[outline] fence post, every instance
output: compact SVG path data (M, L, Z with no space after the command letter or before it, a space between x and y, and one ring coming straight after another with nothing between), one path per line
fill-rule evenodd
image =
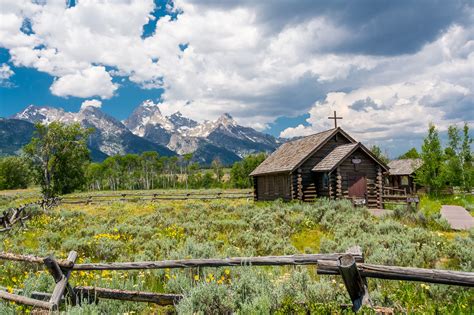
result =
M71 298L71 302L74 306L76 303L76 296L72 288L68 282L71 272L73 266L77 258L77 252L71 250L66 261L72 264L71 266L62 270L52 255L45 258L44 263L53 277L56 283L54 290L51 296L50 302L53 306L53 310L57 310L61 299L66 289L68 292L68 294Z
M368 292L367 286L361 276L357 268L355 260L353 256L349 253L339 257L338 262L338 268L350 297L353 305L352 310L356 312L364 305L371 305Z

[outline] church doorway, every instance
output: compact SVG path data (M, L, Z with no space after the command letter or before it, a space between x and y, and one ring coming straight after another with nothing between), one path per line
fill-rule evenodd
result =
M367 189L366 177L363 175L349 175L348 178L349 187L348 191L349 197L353 197L364 198L366 197Z

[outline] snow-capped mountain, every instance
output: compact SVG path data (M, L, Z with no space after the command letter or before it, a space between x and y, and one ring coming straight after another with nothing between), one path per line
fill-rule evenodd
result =
M77 122L86 127L94 128L95 132L91 136L89 140L89 145L92 151L94 158L101 159L112 155L130 153L139 153L145 151L157 151L162 155L174 155L174 152L162 146L135 135L125 126L119 121L103 112L98 108L90 106L82 108L78 113L66 112L61 109L50 107L39 107L31 105L24 110L12 118L28 121L32 123L40 122L48 124L54 121L59 121L65 123L72 123Z
M175 113L170 116L163 116L159 109L159 105L150 101L146 101L138 106L129 118L123 122L133 133L150 141L164 145L179 154L183 154L195 152L201 152L197 150L204 146L223 149L240 158L248 154L265 151L270 152L277 148L280 142L272 136L257 131L251 128L241 126L227 113L223 114L216 120L199 123L191 119L184 116L179 112Z
M189 118L185 117L184 117L179 111L175 113L168 117L169 120L175 127L176 128L180 130L184 130L195 127L199 124L197 122Z
M138 136L149 140L155 143L166 146L169 142L171 136L175 130L175 126L168 118L163 116L157 105L153 101L147 100L137 107L130 116L123 123L131 132Z
M62 108L30 105L22 111L16 114L13 118L28 121L33 123L40 122L44 124L48 124L54 121L58 121L68 123L75 121L77 115L74 113L65 112Z
M13 119L34 123L39 122L48 124L54 121L69 123L77 122L86 127L93 127L95 131L88 141L95 160L100 160L112 155L130 153L140 153L144 151L157 151L162 155L167 155L194 153L194 160L204 164L210 164L214 158L219 158L223 164L231 164L248 154L265 151L270 152L276 149L281 142L272 136L260 132L248 127L241 126L228 114L224 114L214 121L206 121L199 123L177 112L169 116L162 115L158 104L148 100L139 105L127 119L122 122L106 114L96 107L90 106L84 107L78 112L68 112L60 108L31 106L15 115Z

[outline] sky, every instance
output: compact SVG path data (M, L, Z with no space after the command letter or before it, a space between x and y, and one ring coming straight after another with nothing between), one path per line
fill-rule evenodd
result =
M260 1L250 0L178 0L174 1L128 0L79 1L67 0L42 1L0 0L0 116L9 117L30 104L61 107L69 111L76 111L84 104L93 104L119 119L124 119L145 99L157 101L162 112L167 115L177 111L197 120L214 119L227 111L240 123L277 136L290 137L307 135L333 127L327 118L335 111L344 119L338 123L357 139L367 144L378 144L391 156L419 146L430 122L434 123L443 135L449 125L474 122L474 6L472 1L382 0L341 1L293 0Z

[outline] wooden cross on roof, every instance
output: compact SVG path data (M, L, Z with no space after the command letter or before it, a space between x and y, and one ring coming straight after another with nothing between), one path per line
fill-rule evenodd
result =
M342 120L344 118L340 117L337 117L336 112L335 110L334 112L334 116L327 117L329 118L327 119L333 119L334 121L334 125L336 129L337 127L337 120L340 119Z

